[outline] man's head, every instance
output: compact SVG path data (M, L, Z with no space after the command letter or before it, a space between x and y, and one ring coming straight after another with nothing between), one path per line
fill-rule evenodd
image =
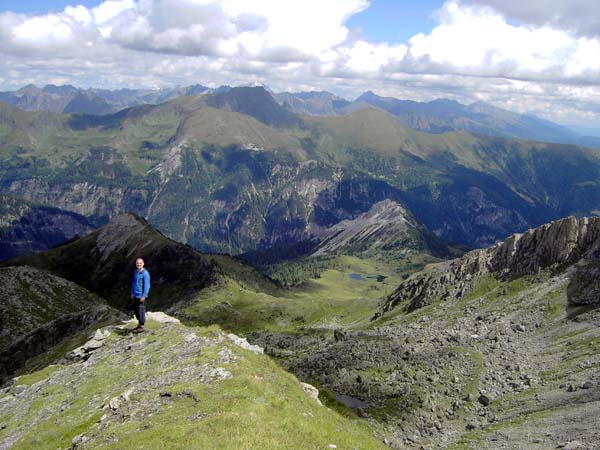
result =
M138 271L141 271L144 267L144 260L141 258L137 258L136 261L136 267Z

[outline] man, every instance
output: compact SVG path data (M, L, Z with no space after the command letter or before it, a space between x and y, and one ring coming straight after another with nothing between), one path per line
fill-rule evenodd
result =
M150 288L150 276L148 271L144 267L144 262L142 258L138 258L136 261L136 269L134 270L131 288L131 299L134 300L134 312L138 322L138 326L133 330L136 334L144 331L145 317L145 304Z

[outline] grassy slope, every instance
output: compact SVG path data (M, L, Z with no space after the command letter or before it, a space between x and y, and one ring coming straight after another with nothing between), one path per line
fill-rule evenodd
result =
M200 99L193 97L181 97L160 105L136 107L105 117L73 116L40 112L26 112L5 104L0 105L0 139L3 157L16 154L41 156L56 165L83 154L92 146L110 145L128 158L128 165L140 173L148 169L159 160L173 139L220 146L256 144L266 149L285 149L301 160L307 158L299 139L311 138L316 146L317 154L327 162L348 163L347 149L363 149L394 158L402 151L430 161L434 167L441 165L447 169L450 161L472 169L491 174L506 182L528 183L513 173L513 161L519 161L529 168L535 168L534 162L543 163L539 154L547 154L549 159L564 158L568 166L585 161L596 164L599 158L596 152L578 147L478 136L463 132L432 134L414 131L401 125L392 115L373 109L364 109L344 116L328 117L303 117L305 129L292 128L282 129L270 127L247 115L206 106Z
M337 257L331 268L322 273L321 277L289 290L280 288L259 271L236 259L225 255L204 255L171 240L156 232L142 220L129 215L122 215L102 228L78 240L35 255L16 259L4 264L34 266L80 284L108 300L111 305L124 309L129 302L128 295L133 259L137 256L143 257L153 278L148 308L155 310L169 308L193 323L203 324L218 323L227 328L239 332L251 331L262 327L292 331L299 328L335 326L339 323L347 326L368 318L374 311L380 298L388 294L400 281L404 271L414 271L414 266L399 267L396 261L364 260L347 256ZM362 274L363 280L350 279L350 273ZM388 277L382 282L377 282L374 276L380 274Z
M253 144L268 150L284 149L293 153L301 159L305 158L300 142L290 130L282 131L268 126L249 116L237 112L225 111L209 107L196 111L186 119L180 131L180 135L185 138L200 143L225 147L236 144L246 145Z
M506 165L511 157L530 163L533 156L542 152L557 156L561 155L569 164L573 164L580 158L588 159L592 162L597 162L600 158L596 151L575 146L545 143L524 140L496 138L476 135L465 132L452 132L433 134L412 130L402 125L398 120L386 113L373 109L364 109L344 116L328 117L306 117L305 121L316 128L320 133L320 147L332 151L344 147L370 150L391 156L397 155L400 150L430 161L433 165L448 163L443 155L451 155L454 161L469 168L505 178L510 177Z
M377 449L386 447L373 437L366 424L355 419L347 419L309 399L302 391L297 380L277 367L269 358L243 350L233 344L216 328L188 328L181 325L149 322L149 332L142 336L111 334L102 348L95 351L90 361L64 366L51 366L39 372L18 378L12 388L0 395L0 443L16 441L11 448L17 449L70 447L73 437L83 434L90 440L77 448L151 449L180 448L229 449L233 448L270 449L328 448L331 443L339 448ZM117 397L128 389L133 389L129 401L121 400L118 409L114 412L107 406L109 399ZM219 379L218 372L231 374L229 378ZM15 397L11 395L24 387L26 391Z
M310 280L297 287L287 290L263 291L254 284L230 278L223 284L212 287L200 293L193 301L175 305L175 312L189 323L198 324L219 323L223 328L240 333L245 333L258 330L285 331L293 332L311 328L356 327L367 322L369 316L376 308L380 299L391 292L401 278L392 266L372 260L361 260L354 257L340 256L334 264L336 268L327 270L317 279ZM388 277L384 282L377 282L373 275L382 274ZM356 280L351 278L349 274L360 274L364 279Z

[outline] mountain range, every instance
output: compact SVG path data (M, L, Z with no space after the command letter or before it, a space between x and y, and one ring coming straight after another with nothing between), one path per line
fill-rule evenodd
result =
M600 137L587 136L568 128L532 115L511 112L481 101L468 105L442 98L427 102L419 102L379 96L371 91L367 91L351 101L325 91L275 93L268 91L279 104L296 114L323 116L343 115L365 108L377 108L398 117L402 124L412 129L433 133L441 133L451 131L465 131L492 136L579 145L594 148L600 148ZM126 108L147 104L155 105L183 96L192 96L210 93L224 93L231 89L228 85L213 89L198 84L184 87L153 89L124 89L114 90L90 88L83 89L68 85L47 85L41 88L31 84L15 91L0 92L0 100L28 111L44 111L98 115L114 113Z
M142 104L158 104L183 95L196 95L208 90L208 88L200 85L167 89L121 89L117 90L99 89L83 89L68 85L57 86L53 85L47 85L42 88L30 84L15 91L0 92L0 101L8 103L27 111L44 111L98 115L114 113L123 109Z
M352 103L326 92L276 94L263 87L186 88L158 91L107 91L50 86L40 89L30 86L0 101L0 260L0 384L0 448L308 448L446 448L450 449L543 448L593 448L600 439L595 419L600 401L599 316L600 180L600 153L573 143L582 137L551 123L497 109L481 103L465 106L445 99L427 103L407 102L366 93ZM143 257L152 277L147 332L134 335L130 309L129 284L135 258Z
M36 204L49 205L84 216L98 226L120 212L131 211L143 217L171 238L203 250L234 254L281 245L288 245L328 235L339 222L355 220L383 200L393 201L412 215L416 223L452 245L475 247L486 246L513 233L568 215L594 215L598 208L600 162L596 151L576 146L486 136L460 131L425 133L405 127L398 117L380 109L368 108L337 116L301 116L280 105L263 87L225 89L196 96L182 96L158 105L143 105L100 116L23 110L7 104L0 104L0 191Z

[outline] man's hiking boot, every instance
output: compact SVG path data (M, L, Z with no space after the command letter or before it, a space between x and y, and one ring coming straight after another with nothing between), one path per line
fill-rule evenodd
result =
M134 333L140 333L145 331L145 330L144 326L138 326L131 331Z

